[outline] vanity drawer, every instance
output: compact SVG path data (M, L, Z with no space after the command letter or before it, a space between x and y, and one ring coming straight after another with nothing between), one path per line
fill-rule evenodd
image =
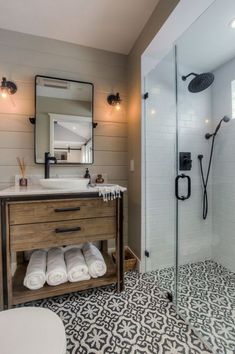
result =
M10 247L12 251L19 251L50 247L84 243L89 239L90 242L112 239L116 237L116 217L106 217L104 218L99 218L74 220L59 222L53 222L34 224L16 225L10 226Z
M116 205L115 201L104 202L102 198L96 199L87 199L65 200L45 201L41 201L17 203L13 203L9 205L9 215L10 225L16 225L47 222L53 221L57 221L101 217L116 216Z

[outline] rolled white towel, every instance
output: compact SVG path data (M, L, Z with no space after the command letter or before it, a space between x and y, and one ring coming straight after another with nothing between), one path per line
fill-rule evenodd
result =
M92 278L96 278L102 276L106 273L107 269L107 267L103 257L101 253L97 247L96 247L91 243L86 243L83 247L83 249L82 249L86 263L88 267L89 273L90 274Z
M71 282L75 282L85 280L89 280L90 276L88 270L84 257L80 248L75 246L74 247L70 247L67 251L66 249L64 254L67 270L68 280Z
M52 248L48 251L47 264L46 280L49 285L55 286L66 282L67 280L67 272L64 257L64 253L62 249L63 248L57 247L56 248Z
M42 288L45 283L46 279L46 271L47 253L46 251L41 249L42 250L37 250L35 251L31 254L25 277L23 282L24 286L30 289L30 290L34 290Z

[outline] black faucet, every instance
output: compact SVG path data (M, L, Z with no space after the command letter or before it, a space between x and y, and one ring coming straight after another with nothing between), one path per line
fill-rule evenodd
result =
M44 175L45 179L51 178L50 177L50 161L54 161L54 163L57 163L57 159L54 157L49 155L51 154L49 152L45 152L45 173Z

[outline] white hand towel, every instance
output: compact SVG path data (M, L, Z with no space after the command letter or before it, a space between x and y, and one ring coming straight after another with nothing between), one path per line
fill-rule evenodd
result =
M68 279L71 282L76 282L84 280L89 280L90 276L88 270L85 260L80 248L75 246L71 247L65 251L64 255L65 257L65 261L67 269Z
M82 249L86 263L88 267L89 273L90 274L92 278L96 278L102 276L106 273L107 269L107 267L103 257L101 253L97 247L96 247L91 243L86 243L83 247L83 249Z
M47 264L46 280L49 285L55 286L66 282L67 280L67 274L66 267L64 259L64 254L62 248L58 247L54 248L53 248L48 251Z
M103 196L103 201L107 202L107 201L116 199L117 198L121 198L121 192L123 192L127 190L125 187L122 187L118 185L107 184L103 185L102 184L100 185L96 185L97 189L98 187L99 196Z
M30 289L30 290L34 290L42 288L45 283L46 279L46 266L47 252L44 250L36 250L31 254L29 264L28 263L26 274L23 282L24 286Z

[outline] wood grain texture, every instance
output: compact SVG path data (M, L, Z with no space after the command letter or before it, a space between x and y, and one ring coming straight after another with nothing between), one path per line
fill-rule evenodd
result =
M104 203L102 199L77 199L73 200L67 200L45 201L17 203L11 203L9 206L10 215L9 217L10 221L10 225L37 223L55 221L77 220L82 219L115 216L116 211L115 202L111 201ZM80 208L80 210L68 210L72 208ZM65 209L64 211L60 211L61 209Z
M102 198L84 198L48 200L42 201L39 196L37 199L30 201L13 201L9 200L5 201L6 212L4 216L4 221L6 224L6 233L4 233L6 248L6 256L7 298L5 306L9 308L16 304L43 298L60 295L71 292L116 283L118 292L123 289L123 269L122 264L123 244L122 221L122 205L123 198L104 203ZM68 283L53 287L46 285L42 289L33 291L28 289L23 286L23 280L26 272L27 264L24 259L24 251L57 246L61 246L84 243L88 241L93 242L100 241L101 247L107 266L107 273L102 277L86 281L75 283ZM119 256L115 266L107 253L108 249L108 241L115 241L116 247L116 251ZM12 275L12 262L16 262L17 269L13 277ZM82 218L77 217L76 213L80 212L84 214L79 214ZM84 218L85 214L91 216L90 218ZM52 216L53 221L50 221Z
M93 242L101 240L114 239L116 236L116 228L115 217L107 217L103 218L98 218L50 222L31 224L18 225L10 226L10 246L12 251L19 251L68 245L83 243L89 241ZM56 233L56 229L66 229L80 227L79 231Z

